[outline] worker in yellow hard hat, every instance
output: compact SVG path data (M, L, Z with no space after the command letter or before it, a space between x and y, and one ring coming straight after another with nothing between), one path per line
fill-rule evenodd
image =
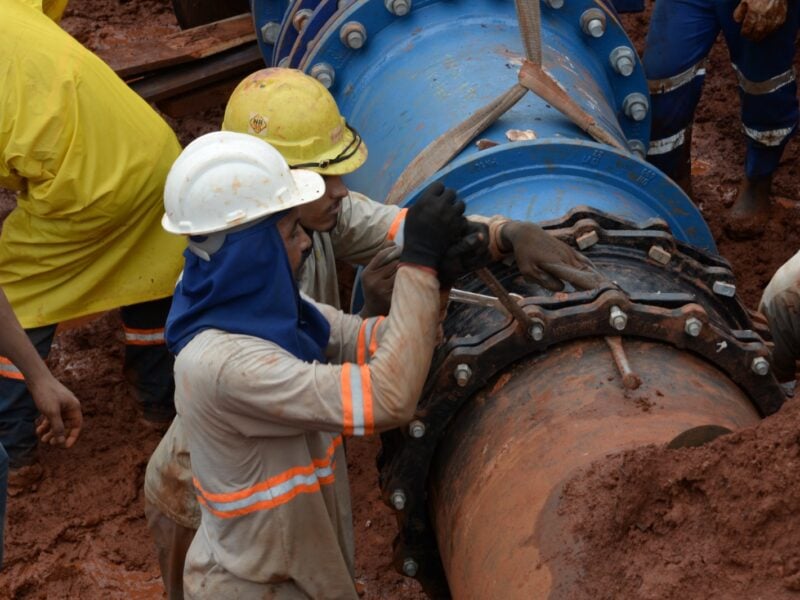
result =
M0 238L0 283L23 326L39 352L46 357L58 323L121 307L126 343L125 368L147 420L164 422L174 414L172 360L164 343L163 329L174 285L181 268L183 241L161 230L163 184L169 168L180 151L179 142L167 123L104 63L63 30L50 17L58 17L67 3L63 1L0 0L0 186L17 191L17 205L4 221ZM35 408L22 373L9 357L0 357L0 441L10 456L10 493L25 491L42 473L36 457Z
M329 91L314 78L294 69L269 68L255 72L243 80L232 93L226 108L222 129L256 136L277 149L292 168L307 169L322 174L326 189L321 199L299 206L300 223L312 233L312 249L300 272L300 290L315 300L339 308L341 304L335 260L366 266L362 274L365 303L361 316L387 315L404 236L405 209L376 202L346 187L341 177L359 168L367 158L367 146L355 129L346 122ZM145 512L159 551L159 559L169 599L183 598L182 578L185 554L200 523L200 508L194 496L188 446L181 418L177 416L148 463L145 481ZM513 252L522 273L558 290L563 285L558 278L568 272L576 286L589 287L597 283L597 276L586 259L536 225L494 217L490 219L473 215L469 219L486 227L492 255L497 259ZM363 334L361 352L365 358L375 351L376 330L374 319Z

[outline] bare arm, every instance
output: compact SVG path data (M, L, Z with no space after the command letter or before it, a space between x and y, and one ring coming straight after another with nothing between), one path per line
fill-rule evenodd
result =
M43 418L36 428L43 442L71 447L77 439L82 425L82 417L79 400L53 376L25 333L14 313L4 293L0 289L0 332L0 354L9 358L24 376L35 403Z

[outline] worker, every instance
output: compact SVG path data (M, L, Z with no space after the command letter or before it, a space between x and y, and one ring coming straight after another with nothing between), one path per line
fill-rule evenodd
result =
M774 373L787 392L793 395L796 371L796 362L800 357L800 252L798 252L779 268L766 287L760 301L759 310L767 319L774 344L771 365Z
M707 57L721 29L726 40L730 57L738 80L743 130L747 140L745 175L726 223L726 231L733 237L751 237L761 232L769 211L771 183L786 144L797 128L798 114L797 89L793 67L800 11L799 3L779 0L659 0L655 5L650 22L643 62L652 98L652 133L647 159L667 174L691 196L691 147L693 115L700 98L706 71Z
M42 417L36 428L36 433L44 443L70 448L77 441L82 425L82 416L80 404L76 397L53 376L25 333L15 315L4 293L0 289L0 353L4 356L9 357L14 366L6 362L0 362L0 372L11 371L18 377L24 377L31 392L33 400ZM1 442L0 444L0 569L3 562L3 541L8 483L7 479L9 458Z
M125 373L133 384L145 418L152 421L168 421L173 413L172 359L164 344L163 329L174 285L181 268L183 240L167 234L158 225L163 209L163 186L169 167L181 150L177 138L163 119L107 66L44 14L41 8L19 0L0 0L0 184L18 192L17 205L5 220L0 238L0 282L17 316L40 354L47 356L58 323L121 307L126 342ZM36 459L35 407L26 384L14 364L0 372L0 440L9 454L11 486L24 491L42 475Z
M365 302L360 314L365 317L387 314L404 234L405 210L373 201L358 193L348 190L340 177L359 168L367 159L367 147L356 131L347 125L330 93L315 79L295 69L271 68L257 71L244 79L232 94L225 111L223 129L249 134L266 141L278 150L291 166L312 170L323 175L326 193L318 200L299 207L301 224L312 233L312 249L302 268L299 283L301 291L318 302L341 308L335 260L366 266L362 276ZM157 547L162 576L168 597L174 600L182 598L182 580L184 557L200 521L200 510L193 493L191 464L180 416L174 420L148 463L145 479L145 513ZM512 221L499 217L488 219L474 215L469 218L488 227L491 254L497 260L513 253L521 273L551 289L558 290L564 286L562 279L579 288L597 287L602 281L587 259L534 224Z
M408 212L389 316L366 320L302 298L296 284L304 254L312 244L300 223L298 207L321 197L326 185L319 173L290 167L271 145L245 133L218 132L204 135L187 146L171 170L166 183L164 228L191 236L182 278L176 289L167 327L167 341L175 353L176 407L186 431L202 519L185 561L184 584L186 598L262 598L266 597L355 598L352 519L342 436L368 435L409 422L430 364L436 338L440 282L446 286L449 250L461 246L468 226L454 192L432 184ZM362 348L365 328L380 342L368 361Z

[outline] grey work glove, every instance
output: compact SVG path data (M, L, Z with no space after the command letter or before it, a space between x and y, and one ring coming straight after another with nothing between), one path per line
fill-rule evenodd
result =
M365 318L375 316L388 314L390 307L395 277L402 248L393 243L377 253L367 265L361 275L361 281L364 297L364 304L360 312L361 316Z
M506 248L512 248L519 271L526 279L535 282L552 291L561 291L564 287L564 282L570 283L577 290L598 288L609 281L597 271L590 260L537 225L529 222L511 221L502 226L500 233L501 243Z
M733 16L734 20L742 25L740 34L751 41L760 41L783 25L787 16L787 0L741 0L734 11Z

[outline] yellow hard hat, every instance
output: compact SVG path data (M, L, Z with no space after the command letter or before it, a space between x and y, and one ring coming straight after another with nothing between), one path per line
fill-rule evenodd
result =
M342 117L334 99L325 87L315 79L296 69L280 68L266 68L253 73L238 84L228 101L222 125L223 130L251 134L269 143L279 151L292 168L304 168L326 175L343 175L354 171L364 163L367 157L367 149L360 136Z
M24 0L25 3L41 11L52 20L58 24L68 4L68 0Z

